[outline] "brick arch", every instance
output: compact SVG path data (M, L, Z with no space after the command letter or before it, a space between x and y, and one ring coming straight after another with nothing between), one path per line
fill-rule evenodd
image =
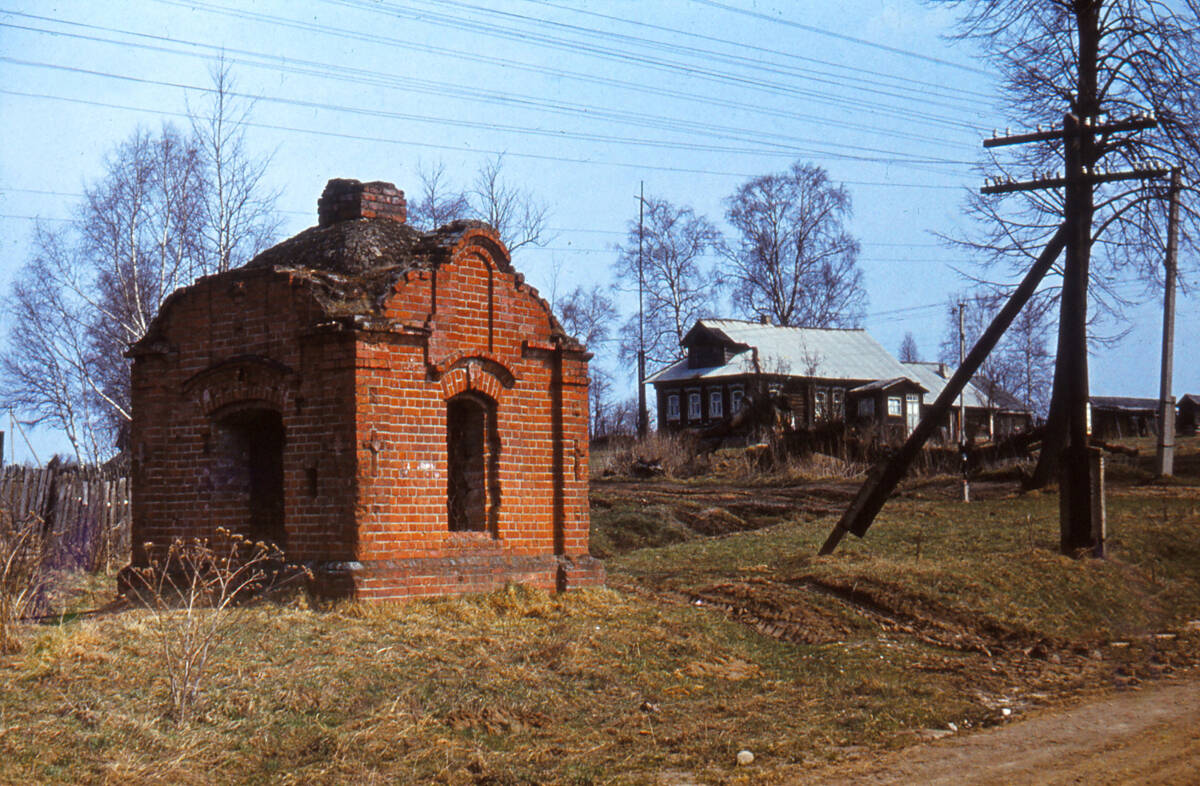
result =
M287 379L292 369L268 359L255 356L244 356L230 359L200 372L186 381L183 386L184 391L199 407L204 414L210 416L219 411L245 402L256 402L282 412L286 411L286 405L289 395Z
M497 234L490 227L480 226L465 231L456 245L461 249L483 260L488 266L507 273L513 273L510 254Z
M431 369L436 376L441 377L455 369L469 366L478 368L496 377L505 388L512 388L517 378L500 357L487 351L476 349L467 349L451 353L440 361L431 365Z
M473 391L486 396L498 404L502 401L505 390L512 385L512 375L501 365L494 361L488 362L486 358L473 356L461 359L442 375L440 379L443 400L448 400L466 391ZM495 366L507 373L508 385L497 375Z

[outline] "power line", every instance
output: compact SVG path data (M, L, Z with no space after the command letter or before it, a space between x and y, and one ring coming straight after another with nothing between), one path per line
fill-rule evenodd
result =
M666 32L690 38L712 42L788 59L830 67L854 73L865 74L902 83L906 82L939 91L948 89L944 84L895 75L856 66L843 64L790 52L703 34L679 28L670 27L560 4L549 0L524 0L524 2L551 7L581 15L619 22L633 26ZM955 96L974 96L991 102L995 97L985 92L954 88ZM864 79L867 83L883 85L887 83ZM826 72L816 71L817 74L830 75Z
M485 148L473 148L386 137L360 135L247 121L246 127L376 143L489 155L499 155L543 161L632 169L640 171L657 171L749 179L762 173L737 172L577 158ZM31 93L0 88L0 94L93 106L165 116L187 118L187 113L156 108L139 107L40 93ZM960 186L932 184L878 182L874 181L841 181L846 184L857 185L959 190Z
M484 55L477 52L403 40L326 25L321 25L194 0L153 0L161 4L202 11L216 15L250 20L270 25L306 31L322 36L374 43L390 47L436 54L460 61L479 62L541 75L549 75L624 89L651 95L661 95L715 105L730 105L728 101L710 99L694 91L671 90L645 82L633 82ZM940 116L892 108L876 103L847 99L827 91L814 91L791 87L782 89L782 94L815 98L826 104L842 104L849 108L890 115L928 125L940 125L960 131L983 132L982 126L947 120ZM752 111L763 111L759 105L734 103L740 108ZM626 53L616 52L612 57L623 63L627 61ZM479 32L494 38L494 30L489 26ZM824 119L832 124L850 127L848 123ZM527 36L515 34L514 39L524 43ZM753 80L744 80L743 86L753 86ZM566 51L576 52L575 47L565 47ZM378 12L373 7L364 9ZM872 130L865 126L859 130Z
M807 90L776 82L750 78L729 72L636 54L626 49L616 49L517 30L500 26L492 22L480 23L466 18L426 11L416 11L376 2L367 3L362 0L325 0L333 3L383 15L396 15L434 23L456 30L470 29L494 38L500 37L526 44L532 42L550 48L575 54L585 54L618 62L623 65L633 63L658 71L673 72L716 83L744 87L781 95L800 95L828 101L832 99L827 91ZM884 109L901 116L927 123L979 131L978 126L921 111L904 109L890 104L866 101L842 96L838 102L859 108ZM157 0L161 2L180 3L185 0Z
M795 28L841 40L881 50L972 73L988 76L993 76L992 72L924 54L863 39L778 17L774 17L758 12L731 6L715 0L692 0L692 2L717 8L733 13Z
M619 122L676 131L683 127L698 133L713 135L715 129L732 134L746 134L811 143L812 140L782 134L723 127L711 124L628 111L605 109L585 104L576 104L483 90L477 87L397 75L339 65L273 55L248 50L216 46L198 42L16 12L11 12L17 16L124 36L203 49L241 65L361 84L368 84L439 96L452 95L471 100L590 118L598 117ZM773 110L766 107L701 97L688 93L659 89L608 79L598 79L619 86L682 99L746 110L790 120L805 118L818 122L884 136L967 148L964 143L948 143L945 139L827 118ZM1 26L54 36L61 36L190 57L204 57L198 54L165 47L0 22ZM230 53L267 60L270 64L229 56ZM276 17L268 17L270 24L284 24Z
M910 87L903 84L917 82L901 77L889 77L895 81L887 83L791 66L716 50L671 43L589 27L452 0L409 0L415 2L448 6L494 17L518 20L529 25L559 29L589 37L611 39L619 42L702 59L707 62L719 62L788 77L798 76L832 85L854 89L891 98L900 98L895 91L902 90L917 94L924 102L953 107L973 102L963 90L950 93L937 92L923 87ZM724 41L727 45L767 53L786 55L773 50L750 46L730 41ZM323 0L328 3L363 7L363 0ZM611 20L624 21L617 17L580 10L579 12ZM681 31L655 25L647 26L684 35ZM837 65L826 61L818 61L833 66ZM862 72L871 73L866 69L858 69ZM389 8L397 9L392 3ZM944 86L936 85L943 91Z
M335 112L493 131L498 130L520 135L544 136L556 139L570 138L584 141L616 143L639 146L750 155L785 156L791 158L798 154L821 155L836 158L876 163L886 163L900 166L925 164L940 165L973 165L975 162L931 159L883 158L815 150L775 143L778 150L752 149L700 144L692 142L677 142L562 130L546 130L495 123L355 107L298 99L291 99L272 96L257 96L227 90L226 95L249 100L307 108L323 109ZM203 92L214 92L213 88L117 74L89 69L0 56L0 61L20 66L64 71L103 78ZM868 152L891 152L873 148L850 145L838 145Z

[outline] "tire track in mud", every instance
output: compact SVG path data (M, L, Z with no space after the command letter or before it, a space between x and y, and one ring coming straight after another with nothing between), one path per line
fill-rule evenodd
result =
M1001 656L1041 659L1053 652L1069 652L1079 646L1007 627L991 620L973 617L947 609L933 609L930 603L904 597L908 610L886 602L879 593L853 585L807 577L781 580L758 577L739 581L728 581L693 590L664 589L633 580L609 576L610 588L681 605L699 606L717 610L767 636L794 644L832 644L853 635L856 627L841 613L824 608L830 603L849 611L885 632L905 635L936 647L961 652L975 652L992 659Z

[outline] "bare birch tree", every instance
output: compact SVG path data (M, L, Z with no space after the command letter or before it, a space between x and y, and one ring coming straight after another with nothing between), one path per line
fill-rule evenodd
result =
M410 198L408 204L408 222L425 231L432 231L445 224L471 216L471 206L466 194L453 188L449 183L444 163L439 161L435 164L419 164L417 170L419 191Z
M409 203L409 222L421 230L430 231L458 219L473 219L483 221L496 229L510 253L528 245L541 246L547 242L549 209L533 192L513 184L504 174L504 157L499 155L486 161L476 172L469 188L464 190L455 186L448 175L444 163L422 164L417 167L418 190Z
M728 266L721 275L732 285L733 304L749 317L767 316L778 325L816 327L851 327L860 324L867 300L857 259L860 246L844 226L853 212L849 191L832 183L822 167L797 161L788 171L756 177L744 184L726 200L728 221L738 234L731 246L723 247Z
M510 253L528 245L543 246L547 240L549 208L531 192L514 185L503 175L504 157L499 155L484 164L477 172L468 198L475 217L487 223L497 230Z
M247 160L241 133L246 116L238 113L227 68L214 69L213 113L235 113L194 122L192 135L166 124L157 134L140 128L108 154L103 177L87 186L75 220L54 231L38 229L34 254L16 278L5 305L10 321L8 344L0 358L3 402L65 432L80 461L100 459L112 450L129 419L129 363L123 352L145 334L165 297L202 275L240 264L267 241L277 223L271 217L273 197L261 195L263 165Z
M35 236L35 255L17 276L6 305L11 321L8 346L3 356L5 404L35 413L38 419L63 430L80 460L102 457L130 417L128 366L123 350L143 335L164 297L176 288L191 282L203 269L201 196L204 186L199 154L190 140L168 125L157 136L140 129L109 155L104 178L87 188L78 218L55 233L42 229Z
M637 293L639 278L639 233L641 237L641 275L644 281L644 318L646 363L666 364L680 357L680 341L697 319L706 316L713 306L716 277L707 260L720 243L720 234L708 220L687 206L677 206L664 199L646 197L644 204L643 228L640 233L637 220L630 221L624 242L619 246L615 269L619 290ZM638 318L635 312L621 328L620 355L623 359L636 359L638 349Z
M89 361L93 354L89 329L92 315L77 298L69 297L68 291L54 282L54 275L65 266L62 257L68 252L62 247L59 234L47 232L39 225L35 237L35 255L15 276L5 310L10 322L9 347L0 357L0 376L4 383L4 404L27 415L34 425L45 425L64 433L79 463L95 459L100 453L97 427L101 423L104 407L95 390L100 384Z
M271 157L255 157L247 150L246 129L254 104L238 94L230 67L222 56L211 68L212 89L207 107L190 114L192 133L204 171L206 182L201 201L204 266L207 271L222 272L242 265L273 242L281 223L276 207L278 193L267 188L266 177Z
M905 333L899 348L898 355L900 361L905 362L916 362L920 361L920 353L913 335L910 330Z
M618 313L612 300L598 284L587 288L578 286L557 304L555 310L564 328L572 335L577 338L595 354L602 350L601 345L609 341L611 329L618 319Z

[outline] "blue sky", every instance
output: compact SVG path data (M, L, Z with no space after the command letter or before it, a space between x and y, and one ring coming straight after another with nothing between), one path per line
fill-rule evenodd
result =
M520 250L513 261L548 298L580 283L609 282L614 245L636 213L639 180L650 194L689 205L723 226L724 200L743 181L802 159L822 165L852 193L869 304L866 326L892 352L911 330L923 355L934 357L946 327L945 303L974 261L935 237L962 231L964 193L979 186L980 141L995 128L1015 124L999 112L991 72L969 46L944 42L954 16L912 0L851 0L837 3L742 0L546 0L391 0L61 2L5 0L0 12L0 287L27 258L35 216L50 226L70 217L84 184L102 174L104 154L141 124L183 123L188 105L202 105L211 63L223 50L242 92L257 97L249 137L254 151L271 157L270 186L280 189L285 238L314 223L316 200L329 177L389 180L415 193L418 167L442 162L451 178L463 185L487 158L504 152L506 175L550 205L553 237L544 248ZM1132 335L1092 357L1092 390L1096 394L1156 396L1161 294L1132 312ZM1200 392L1200 367L1181 350L1176 357L1176 393ZM1182 295L1176 335L1200 335L1196 300ZM59 446L51 434L34 439L43 455Z

